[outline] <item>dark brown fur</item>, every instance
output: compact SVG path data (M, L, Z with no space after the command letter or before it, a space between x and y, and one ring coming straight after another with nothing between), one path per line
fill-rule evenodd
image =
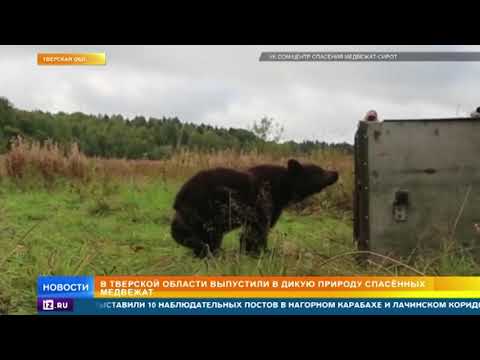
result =
M250 168L246 172L224 168L217 168L199 172L184 184L177 195L174 203L175 215L171 228L172 236L178 243L193 249L194 253L203 258L208 252L215 253L220 248L223 236L228 232L241 226L243 229L240 240L241 250L253 254L257 254L266 248L268 232L276 223L284 208L309 196L319 192L324 188L335 183L339 177L336 171L327 171L315 165L307 164L302 166L297 160L289 160L287 167L270 165L262 165Z

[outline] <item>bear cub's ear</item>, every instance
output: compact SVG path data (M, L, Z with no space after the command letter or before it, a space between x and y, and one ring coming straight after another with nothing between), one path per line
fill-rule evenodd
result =
M288 162L288 171L292 174L299 174L301 173L303 168L301 164L298 161L294 159L290 159Z

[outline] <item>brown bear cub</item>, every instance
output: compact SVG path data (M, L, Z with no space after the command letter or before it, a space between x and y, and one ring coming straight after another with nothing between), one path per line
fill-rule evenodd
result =
M337 171L327 171L318 166L310 164L300 164L297 160L290 159L287 166L261 165L242 171L225 168L217 168L199 172L184 184L177 195L173 206L176 212L171 227L172 236L179 244L191 248L196 256L203 257L210 253L215 254L220 248L223 236L228 232L239 227L243 227L240 239L240 251L255 255L266 249L268 232L276 223L284 208L293 203L299 202L333 184L338 180Z

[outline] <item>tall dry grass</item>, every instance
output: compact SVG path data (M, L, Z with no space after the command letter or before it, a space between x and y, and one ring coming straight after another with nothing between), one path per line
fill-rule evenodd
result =
M201 170L219 167L227 167L242 170L252 166L264 163L281 165L285 166L288 160L293 157L302 162L313 163L327 169L334 169L340 172L340 180L327 191L296 206L296 210L302 212L316 211L320 208L336 208L344 210L351 210L353 185L353 163L351 155L337 151L318 151L311 154L299 156L282 156L254 151L248 152L241 152L230 150L206 153L196 152L186 150L178 151L169 158L162 160L137 160L115 159L89 158L82 154L76 144L64 147L50 142L40 143L27 141L21 138L16 138L12 143L9 152L4 156L0 166L0 175L9 177L18 181L30 177L40 176L42 180L50 184L60 177L70 178L85 181L112 179L121 180L134 178L183 181Z
M5 155L0 155L0 178L3 177L7 176L5 159Z
M77 144L72 144L66 147L63 147L50 141L43 143L27 141L20 137L18 137L11 142L10 151L4 156L2 173L9 177L17 180L22 179L28 176L39 175L49 182L58 176L62 176L84 180L90 180L92 174L90 170L90 161L79 149Z

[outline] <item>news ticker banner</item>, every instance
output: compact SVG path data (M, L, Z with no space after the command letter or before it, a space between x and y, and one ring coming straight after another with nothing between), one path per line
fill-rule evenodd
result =
M68 66L91 65L106 65L106 53L37 53L37 65L46 66Z
M37 297L38 314L47 315L240 315L434 315L480 315L480 277L332 277L236 276L40 276L38 280Z
M258 61L265 62L459 62L471 62L480 61L480 52L388 52L340 52L342 51L328 52L290 51L281 51L277 52L262 52Z

